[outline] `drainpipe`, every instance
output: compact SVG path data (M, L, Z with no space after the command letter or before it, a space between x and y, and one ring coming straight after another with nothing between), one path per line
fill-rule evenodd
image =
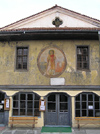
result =
M98 31L99 41L99 80L100 78L100 31Z

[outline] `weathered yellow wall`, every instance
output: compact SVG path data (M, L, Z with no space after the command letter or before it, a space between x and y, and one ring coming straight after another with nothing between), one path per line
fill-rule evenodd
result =
M100 85L99 58L99 41L71 41L65 40L63 41L33 41L9 42L0 42L0 85L50 85L50 78L48 78L42 75L38 68L37 63L37 59L38 55L42 49L46 48L44 47L56 46L63 50L63 51L65 54L67 61L67 65L65 71L58 77L62 77L65 78L65 85ZM90 70L88 71L77 71L76 68L76 46L78 45L88 45L90 50L89 54L90 56ZM29 46L28 68L28 71L23 71L23 72L15 70L16 60L16 46ZM76 91L56 90L50 90L42 91L33 91L42 97L45 96L49 93L54 92L62 92L66 93L71 96L72 96L71 100L72 114L72 125L73 127L76 126L75 119L74 121L75 113L75 107L74 96L75 96L83 91L81 90ZM19 91L15 90L13 91L3 90L1 91L6 92L7 95L10 96L11 101L11 105L9 113L9 117L12 116L12 96ZM44 124L44 116L43 112L41 112L41 116L42 117L38 118L38 124L35 126L38 127L42 127ZM91 91L99 95L100 97L100 92L98 91ZM85 92L90 92L90 91L86 91L85 89Z
M37 59L38 55L42 49L48 46L56 46L63 50L63 51L65 54L67 61L67 66L65 70L59 77L61 77L65 78L65 85L98 85L100 84L99 71L99 41L70 41L66 40L62 41L49 41L45 40L47 41L30 41L12 42L0 42L0 85L49 85L50 83L50 78L48 78L42 75L39 70L37 66ZM90 49L90 70L88 71L77 71L76 68L76 45L89 45ZM16 53L16 46L29 46L29 52L28 67L28 71L20 72L15 69Z

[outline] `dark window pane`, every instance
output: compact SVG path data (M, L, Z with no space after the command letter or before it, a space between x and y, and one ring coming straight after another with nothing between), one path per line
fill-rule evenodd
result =
M13 106L14 108L18 108L18 101L13 101Z
M55 95L51 95L48 97L48 101L55 101Z
M86 56L83 56L83 60L86 61L87 61L87 60Z
M33 114L33 109L29 109L28 107L27 111L27 115L30 116L34 115Z
M39 109L35 109L34 112L34 116L40 116L40 114Z
M80 109L80 102L76 102L76 109Z
M86 69L88 68L88 63L83 63L83 68Z
M28 109L29 108L33 108L33 101L28 101L27 104Z
M20 100L26 100L26 94L20 94Z
M25 109L20 109L20 115L25 115Z
M88 96L88 101L93 101L93 96L94 95L90 94Z
M88 112L88 116L91 117L93 117L93 110L89 110Z
M40 98L40 96L36 95L35 96L35 100L39 100Z
M99 109L99 102L95 102L95 109Z
M0 93L0 103L5 100L4 99L5 94L4 93Z
M80 110L76 110L76 117L80 117Z
M86 110L82 110L82 116L86 116L87 114L86 115Z
M55 110L56 108L56 104L54 103L48 103L48 110Z
M16 94L15 96L14 94L13 100L18 100L18 94Z
M86 95L87 94L82 94L82 101L86 101L87 100Z
M99 96L95 95L95 101L99 101Z
M86 109L86 102L82 102L82 109Z
M27 96L27 100L33 100L33 94L28 94Z
M35 101L34 104L34 108L39 108L39 101Z
M78 68L82 68L82 63L78 63L77 66Z
M77 96L76 97L76 101L80 101L80 95L79 95Z
M60 102L67 102L68 100L67 101L67 96L63 95L60 95Z
M77 61L82 61L82 56L80 55L77 56Z
M68 110L68 104L66 103L60 103L60 111L63 110Z
M13 109L13 114L14 116L18 116L18 109Z
M93 102L88 102L88 106L93 106Z
M25 108L26 106L26 105L25 101L20 101L20 108Z
M23 63L23 69L26 69L27 67L27 63Z

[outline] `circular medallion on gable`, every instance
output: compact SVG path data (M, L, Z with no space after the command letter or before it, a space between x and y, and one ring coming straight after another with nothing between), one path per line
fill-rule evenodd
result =
M66 67L66 63L67 64L64 52L60 49L55 47L49 47L44 49L39 53L37 61L37 64L39 69L42 74L47 77L57 77L63 73Z

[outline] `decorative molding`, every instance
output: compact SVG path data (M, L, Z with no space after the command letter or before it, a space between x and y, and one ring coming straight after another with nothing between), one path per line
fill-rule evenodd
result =
M28 91L37 90L92 90L97 91L95 90L100 90L100 85L95 86L93 85L81 85L83 86L75 85L76 86L72 85L74 86L68 85L54 86L55 85L49 86L51 85L42 85L44 86L40 85L0 85L0 89L1 91L5 90L9 90L10 91L14 90L17 91L15 90L19 91L28 90Z
M58 27L63 24L63 21L58 17L56 17L54 21L51 23L54 25L57 27Z

